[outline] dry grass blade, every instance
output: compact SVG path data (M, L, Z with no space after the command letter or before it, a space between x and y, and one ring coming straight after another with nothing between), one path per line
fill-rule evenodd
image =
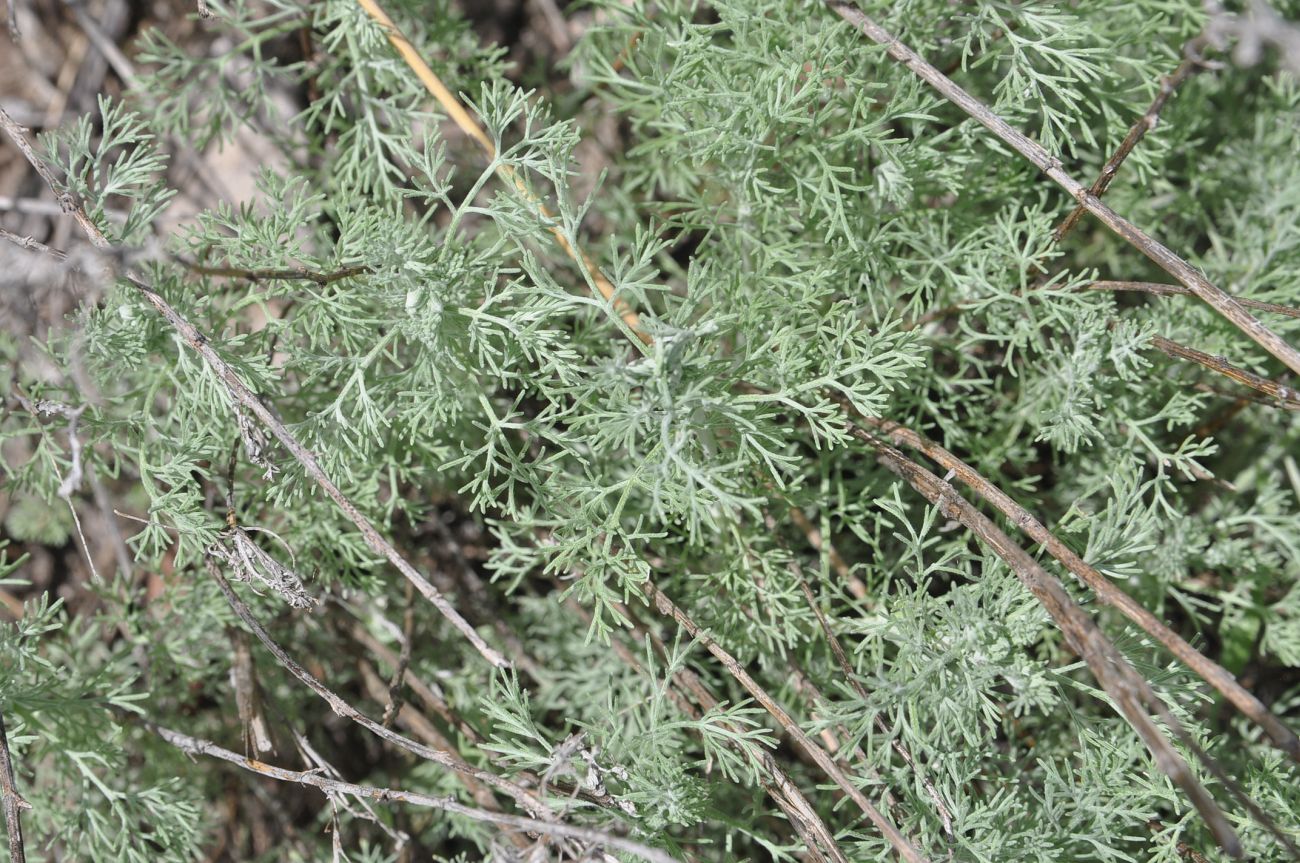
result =
M460 101L437 76L387 13L375 0L357 0L358 4L382 29L403 60L461 130L478 144L490 161L494 161L497 155L496 148L486 133ZM582 249L575 248L556 225L550 231L562 249L583 271L636 338L647 344L652 340L642 328L639 314L622 298L616 296L616 289L599 267ZM509 164L497 164L497 175L514 188L527 201L538 208L539 215L548 222L554 221L552 214L528 187L521 175Z
M1225 852L1236 859L1244 856L1240 840L1215 800L1192 773L1190 767L1143 708L1145 703L1155 707L1158 700L1149 686L1098 628L1092 619L1076 605L1059 581L1039 565L1029 554L961 496L949 484L906 457L887 442L858 427L850 426L851 433L875 449L881 464L907 482L948 517L963 524L1003 559L1046 609L1061 630L1069 647L1081 656L1122 715L1139 735L1159 766L1190 799ZM1164 711L1165 722L1177 725L1176 719Z
M1224 292L1178 255L1107 206L1094 194L1062 169L1060 160L1008 123L901 42L847 0L825 0L827 6L871 40L883 46L891 58L902 64L1025 158L1073 196L1082 206L1177 280L1294 372L1300 374L1300 352L1250 314L1231 296Z

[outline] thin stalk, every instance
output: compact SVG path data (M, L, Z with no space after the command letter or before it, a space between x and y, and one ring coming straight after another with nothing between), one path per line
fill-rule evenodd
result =
M1060 160L1007 122L900 41L847 0L825 0L827 6L869 39L884 47L889 56L903 65L1042 171L1117 234L1184 285L1194 294L1294 372L1300 374L1300 352L1249 313L1235 299L1212 283L1189 263L1105 204L1098 197L1063 170Z

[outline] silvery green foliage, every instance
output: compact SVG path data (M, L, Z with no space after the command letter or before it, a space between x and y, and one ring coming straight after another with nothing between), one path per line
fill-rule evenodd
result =
M754 747L772 752L827 821L850 860L883 859L888 843L836 799L708 653L643 607L640 585L651 578L729 649L810 732L836 734L844 766L932 860L1175 860L1188 848L1215 854L1206 832L1021 583L986 548L895 479L846 430L842 404L926 431L1022 502L1101 571L1259 690L1293 728L1300 708L1300 424L1295 413L1235 401L1235 385L1149 348L1157 333L1277 378L1280 369L1219 317L1192 299L1079 291L1092 278L1160 279L1138 254L1087 220L1060 246L1051 231L1073 202L814 0L597 1L563 87L505 66L443 0L388 4L412 43L482 120L497 153L490 162L449 126L378 28L349 0L211 3L227 51L205 55L146 34L144 91L51 139L47 151L99 219L109 204L130 214L112 240L138 246L169 194L159 183L167 135L201 146L246 132L275 141L286 161L261 176L257 201L201 212L140 269L312 452L347 496L425 569L477 568L492 584L452 595L490 639L515 632L531 668L496 676L422 604L410 664L484 740L443 728L475 765L608 791L613 807L574 797L568 817L704 860L805 860L803 843L768 797ZM239 731L229 690L229 611L202 571L203 553L230 535L223 500L228 452L249 433L222 385L127 283L117 282L46 350L58 368L83 368L101 394L79 420L86 469L117 480L151 521L129 540L139 568L175 571L163 596L141 606L125 579L109 580L95 621L66 621L50 603L7 629L0 688L37 836L78 838L88 859L153 859L192 859L218 812L199 804L239 777L115 724L111 705L235 746ZM887 26L1090 181L1205 20L1199 3L906 2L863 4ZM1188 81L1123 169L1107 200L1240 296L1300 306L1300 84L1274 69L1227 66ZM395 576L279 444L268 444L269 472L243 457L235 479L242 536L275 563L291 547L307 595L342 598L392 648L405 599ZM1210 751L1286 830L1300 826L1297 771L1149 640L1080 590L1077 596ZM288 595L242 593L283 644L371 714L341 605L291 613L307 600L294 583ZM5 466L7 485L30 502L5 530L23 540L69 530L56 490L70 458L59 434L16 411L3 419L3 436L33 439L31 460ZM381 808L378 815L444 857L504 854L497 831L456 818ZM349 746L325 727L323 705L255 651L269 703L329 756ZM472 799L448 773L346 738L367 755L347 778ZM551 231L591 253L653 340L639 340ZM373 822L337 811L351 860L392 859L394 844ZM327 855L329 806L288 838L276 860ZM837 666L795 572L807 576L866 696ZM678 671L696 673L720 701L686 717L671 695ZM216 268L352 273L334 280L200 276L185 260ZM1231 815L1255 860L1283 860L1283 852L1242 812ZM84 392L18 367L32 396L80 404ZM598 178L579 154L612 117L622 146L602 153ZM866 594L848 592L826 545L813 546L793 510L833 543ZM268 121L284 91L315 94L289 123ZM283 43L305 29L316 53L290 62ZM951 834L921 782L923 775L952 811ZM1300 320L1268 318L1277 333L1300 343ZM664 644L628 629L626 605ZM459 562L439 551L463 527ZM85 633L120 626L117 642ZM964 310L910 324L958 302ZM810 700L796 668L823 693Z

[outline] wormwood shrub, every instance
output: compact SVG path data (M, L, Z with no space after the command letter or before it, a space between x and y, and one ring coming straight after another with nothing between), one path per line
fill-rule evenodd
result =
M209 2L208 51L149 32L137 44L138 87L70 127L41 136L35 154L91 240L57 269L36 264L41 237L9 287L67 278L82 302L38 343L5 334L9 564L0 573L21 590L23 543L95 545L81 523L107 513L126 538L127 560L83 585L76 615L42 595L1 630L0 696L28 853L55 859L130 860L311 859L1036 860L1287 860L1300 822L1294 729L1300 709L1300 396L1291 388L1300 338L1300 168L1292 4L1257 5L1251 17L1192 3L893 2L851 6L802 0L570 4L583 33L559 71L511 66L444 1ZM176 161L243 135L277 150L249 204L218 203L164 232ZM1190 277L1109 216L1060 227L1078 200L1120 215L1190 262ZM1198 280L1252 304L1233 322ZM1102 168L1136 121L1144 136L1112 171ZM1101 174L1107 203L1060 178L1088 184ZM1042 144L1041 162L1006 127Z

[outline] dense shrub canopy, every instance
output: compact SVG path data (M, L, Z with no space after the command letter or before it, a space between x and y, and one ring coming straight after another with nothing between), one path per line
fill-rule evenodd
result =
M812 0L610 0L567 4L557 46L517 39L511 55L448 0L213 1L200 26L146 28L130 46L137 75L86 117L40 135L36 153L100 238L57 262L38 249L7 248L3 442L3 530L22 617L0 626L0 694L30 855L72 860L311 859L637 859L615 836L681 860L882 860L901 852L936 861L1215 860L1235 833L1251 860L1283 860L1300 824L1300 781L1279 737L1300 725L1300 400L1285 364L1096 218L1056 230L1078 202L991 130L826 4ZM880 25L1089 186L1136 121L1146 133L1113 173L1105 204L1181 256L1286 343L1300 346L1300 94L1295 3L1257 4L1252 16L1190 2L905 2L860 4ZM1116 587L1259 698L1255 717L1079 578ZM258 163L255 188L238 200L192 168L224 145ZM90 557L95 572L45 591L23 556L44 547ZM303 786L321 778L427 795L419 801L374 801ZM308 776L276 784L240 769L244 755ZM484 822L486 812L568 826L570 835ZM204 740L238 753L235 766L213 757Z

